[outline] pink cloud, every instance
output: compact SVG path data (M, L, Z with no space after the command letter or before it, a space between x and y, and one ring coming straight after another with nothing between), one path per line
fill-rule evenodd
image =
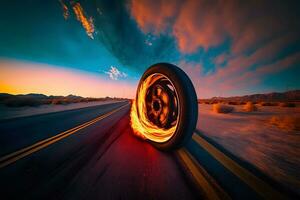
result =
M216 60L215 63L220 62L219 60L223 61L223 59L227 60L227 65L222 68L217 68L216 72L211 76L211 79L220 81L223 80L238 79L232 77L246 77L245 73L246 74L251 73L251 67L256 64L259 64L258 70L265 62L269 62L274 59L275 59L279 52L290 44L295 40L296 35L287 34L286 36L276 38L260 48L259 48L252 54L248 56L244 55L232 56L228 56L228 54L225 59L224 55L220 55ZM250 79L258 79L255 76ZM247 82L246 80L243 82ZM256 82L258 81L253 81Z
M175 39L180 52L189 54L194 53L200 48L208 49L221 44L228 38L231 40L231 46L229 51L216 57L214 61L216 68L214 72L209 74L203 73L201 64L181 61L180 65L189 75L196 86L198 95L201 97L215 96L225 94L231 94L239 90L245 90L260 84L264 77L281 71L289 68L294 63L298 62L298 55L288 57L274 63L280 53L292 44L299 40L299 36L300 32L295 13L295 10L292 5L286 6L279 2L267 1L239 1L231 0L225 1L221 0L211 1L200 0L174 1L161 0L155 1L143 1L131 0L137 5L128 7L132 16L136 21L139 27L146 33L160 34L165 33L172 35ZM170 12L165 11L167 6ZM226 66L219 66L226 63ZM135 7L139 6L139 10Z
M216 72L211 74L204 74L202 65L194 63L182 62L178 64L190 77L196 89L197 94L199 98L206 98L216 96L230 96L238 93L241 91L246 91L260 84L264 78L274 74L279 73L289 68L300 64L300 53L296 53L286 57L271 64L262 65L256 69L252 70L242 69L244 68L235 65L241 62L247 63L247 59L243 58L238 58L235 60L228 66L224 68L218 68Z
M207 98L215 96L226 95L230 94L234 91L241 89L247 84L249 84L248 82L242 83L237 85L236 82L240 80L236 79L230 79L220 80L216 74L214 74L208 75L203 73L203 69L202 65L191 62L185 62L183 61L179 63L179 65L187 74L190 78L191 79L196 91L198 98Z
M224 64L225 61L228 60L229 56L228 54L224 53L222 54L221 54L214 59L214 63L217 65L221 65Z
M169 30L176 40L180 51L184 53L193 53L200 47L206 49L221 44L229 36L232 40L232 53L239 54L245 51L256 47L260 43L268 41L276 36L280 35L285 32L291 27L299 32L295 17L289 12L293 12L289 8L279 3L273 2L271 7L269 1L238 1L232 0L226 1L220 0L212 1L198 0L176 1L159 0L154 2L149 0L132 0L129 7L131 15L136 21L139 27L146 33L151 32L155 34L160 34Z
M202 1L187 1L181 6L179 16L175 21L173 28L173 34L177 41L179 49L183 52L187 53L191 53L196 51L198 47L202 47L206 49L212 46L218 45L225 39L224 28L223 24L220 21L220 13L218 13L219 7L222 5L217 5L210 3Z
M176 15L177 8L180 1L179 0L175 0L171 2L167 0L158 1L154 2L150 0L132 0L130 3L130 13L131 15L136 21L141 30L146 33L151 32L158 34L166 30L171 24L169 20Z
M282 71L289 68L294 65L300 65L300 52L293 54L286 57L274 63L262 66L256 70L257 71L255 72L261 76L265 75L274 74Z

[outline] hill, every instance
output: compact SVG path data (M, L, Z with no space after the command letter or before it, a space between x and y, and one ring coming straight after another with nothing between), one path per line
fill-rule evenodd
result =
M27 94L14 95L6 93L0 93L0 104L10 107L34 106L38 106L44 104L66 104L84 102L100 101L115 100L124 100L121 98L110 98L112 97L99 98L83 97L70 94L71 95L65 96L51 96L53 95L48 96L43 94L37 94L33 93Z
M226 97L215 97L208 99L200 99L200 101L206 100L215 101L222 101L229 102L227 101L242 102L248 102L246 101L258 102L262 101L269 102L274 102L281 101L287 102L296 101L300 101L300 90L293 90L291 91L283 92L281 93L277 92L260 94L256 94L240 96Z

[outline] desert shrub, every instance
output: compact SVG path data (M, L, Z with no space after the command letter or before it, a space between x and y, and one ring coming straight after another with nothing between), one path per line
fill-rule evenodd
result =
M225 105L220 103L216 103L218 104L213 104L213 112L218 113L229 113L233 111L234 109L234 107Z
M276 106L279 104L276 102L260 102L259 105L262 106Z
M14 107L31 106L38 106L42 104L43 103L42 100L38 99L23 97L25 98L21 97L16 97L8 99L7 98L4 102L4 106L5 105L9 107Z
M273 116L269 121L269 123L278 127L279 128L290 131L295 130L300 130L300 117L298 116Z
M296 104L295 103L287 102L283 102L279 103L279 106L282 107L296 107Z
M243 108L246 112L250 112L257 111L257 107L251 102L247 102L244 106Z
M239 101L230 101L229 100L228 105L245 105L246 103L247 102Z
M52 100L50 99L45 99L41 102L43 102L43 104L52 104Z
M52 99L52 104L57 105L64 105L69 103L71 103L62 98L55 98L57 99Z
M61 104L61 100L59 99L52 99L51 103L55 105Z
M216 100L212 100L211 102L210 100L210 104L218 104L220 102Z

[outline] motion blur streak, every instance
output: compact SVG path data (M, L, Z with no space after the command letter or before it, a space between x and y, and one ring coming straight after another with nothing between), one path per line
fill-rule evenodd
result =
M146 80L142 82L138 90L138 94L136 99L133 103L131 110L131 125L136 135L142 137L142 138L151 140L157 142L164 142L170 139L170 138L173 134L175 131L177 126L172 126L172 127L168 129L164 129L157 126L150 122L147 116L146 102L145 99L147 93L147 89L156 81L155 76L151 75L153 76L149 76Z

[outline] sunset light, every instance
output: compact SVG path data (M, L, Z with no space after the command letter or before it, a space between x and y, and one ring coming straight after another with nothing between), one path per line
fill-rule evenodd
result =
M68 94L80 95L86 97L104 97L108 96L115 97L133 97L135 92L135 86L125 82L117 82L96 74L83 72L80 70L72 70L64 68L59 68L44 64L15 62L9 61L0 61L0 66L1 70L0 77L0 90L3 92L14 94L40 93L50 95L70 95Z
M1 200L28 199L43 199L84 200L88 199L117 200L121 199L190 200L202 199L217 200L300 199L300 14L300 0L88 0L0 0L0 178Z

